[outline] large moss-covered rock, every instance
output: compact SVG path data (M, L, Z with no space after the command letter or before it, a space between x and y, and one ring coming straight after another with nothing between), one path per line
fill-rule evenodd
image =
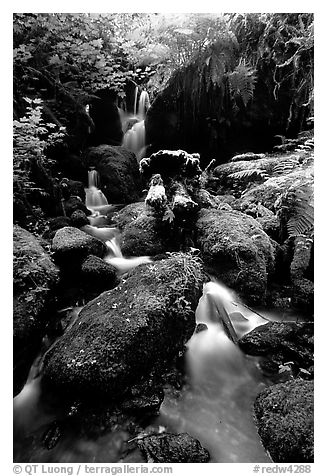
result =
M74 227L64 227L57 231L52 242L52 249L55 261L62 266L67 268L77 263L79 263L89 255L93 255L102 257L106 254L107 249L104 243L96 238L93 237Z
M144 201L138 202L127 205L119 211L115 213L112 219L112 223L116 226L122 231L125 227L125 226L129 224L144 212L146 207Z
M13 267L14 289L13 327L14 337L14 355L15 371L19 372L26 361L27 367L31 364L28 351L32 349L31 358L33 358L33 347L37 347L39 339L42 335L48 322L49 315L48 310L53 298L53 292L58 280L59 271L41 245L38 239L30 233L17 225L14 228L14 256ZM26 373L19 376L26 377ZM28 372L28 368L25 368L25 372Z
M205 463L209 461L210 457L209 453L201 444L198 440L192 437L187 433L176 434L164 433L164 434L148 436L138 440L137 443L142 453L145 457L148 463Z
M312 377L313 371L313 354L314 346L313 323L277 322L269 322L266 324L258 327L243 336L239 341L240 348L247 354L259 356L264 356L266 361L268 360L270 369L275 368L277 372L280 365L290 362L296 374L301 369L306 369L308 377Z
M96 256L90 255L83 262L81 266L81 275L83 283L89 288L101 292L112 288L118 284L118 279L116 269L111 265L107 263L101 258Z
M160 376L165 365L180 352L194 331L195 325L194 311L202 291L203 275L201 264L197 259L185 254L177 254L171 258L138 267L115 289L103 293L84 307L75 323L55 344L47 353L44 362L44 382L62 391L82 398L88 395L101 394L114 399L125 393L133 385L152 374L152 378Z
M201 209L196 225L196 241L205 262L213 273L227 285L232 287L248 301L263 303L266 293L268 276L274 266L274 248L272 242L255 219L237 211L210 209Z
M130 203L137 200L141 193L141 182L140 175L136 158L133 153L121 146L100 145L89 149L85 158L86 165L95 167L100 175L101 190L105 195L110 203Z
M165 224L159 220L149 212L145 211L137 217L137 218L127 225L125 227L121 236L121 249L124 256L140 256L145 255L154 256L163 253L168 250L167 249L168 244L167 233L165 237Z
M269 452L274 462L291 463L296 463L313 462L314 452L314 443L313 439L314 433L313 408L314 404L313 385L313 381L305 381L297 378L296 380L271 386L261 392L255 400L254 409L258 427L258 431L264 446Z

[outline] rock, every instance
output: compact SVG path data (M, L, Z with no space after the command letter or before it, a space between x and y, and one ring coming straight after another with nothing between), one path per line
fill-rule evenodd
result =
M85 225L89 225L90 223L88 218L84 212L85 211L83 211L79 209L74 211L71 216L71 226L75 227L80 228Z
M111 289L117 285L119 281L117 276L116 269L102 259L97 256L89 255L83 262L81 266L81 272L82 278L85 284L90 288L95 289L100 292Z
M107 248L103 242L73 227L64 227L57 231L52 242L52 250L54 254L55 262L64 267L68 268L73 265L81 263L87 256L91 255L102 257L106 254Z
M149 256L157 255L166 252L168 247L167 228L165 223L157 219L149 212L145 211L129 224L125 226L121 236L121 250L124 256L140 256L144 255Z
M314 433L313 408L314 404L313 385L313 381L305 381L297 378L296 380L271 386L262 391L257 397L254 404L254 409L258 427L258 432L264 446L271 456L274 462L289 463L308 463L313 462L314 452L314 444L313 437Z
M294 238L294 251L293 258L291 263L290 270L291 277L293 281L303 278L305 274L309 267L313 245L313 240L304 236L299 236Z
M203 323L198 323L200 324L197 324L195 331L195 333L204 332L202 331L208 330L208 329L207 325Z
M112 219L112 223L116 226L122 231L125 227L125 226L129 224L144 212L146 207L144 202L138 202L127 205L119 211L115 213Z
M88 166L94 166L100 175L101 190L105 195L109 203L129 203L137 201L141 193L141 182L140 175L136 158L133 153L121 146L99 145L100 146L90 148L87 153L85 160Z
M69 218L73 213L74 211L79 210L83 211L87 216L92 214L90 213L93 213L86 207L84 203L80 198L75 196L71 196L69 199L64 201L64 206L66 214Z
M314 284L311 280L304 278L300 279L295 279L292 284L293 284L292 295L292 304L297 308L304 310L308 312L313 312L314 308Z
M210 461L210 454L201 444L198 440L192 437L187 433L176 434L168 433L153 435L136 440L141 451L145 457L148 463L205 463Z
M314 339L313 336L313 323L277 322L269 322L266 324L258 327L243 336L238 343L243 352L252 355L263 356L269 361L271 361L278 366L291 361L297 373L300 368L311 370L314 361L313 356Z
M173 358L180 352L193 333L195 326L195 317L194 312L202 292L204 277L200 261L185 254L176 254L171 258L135 268L119 286L112 290L103 293L84 307L73 325L48 351L44 360L44 383L68 395L83 398L97 394L113 399L117 399L134 385L149 377L160 379L164 369Z
M201 251L203 259L212 272L228 286L233 288L242 295L246 301L262 303L265 299L268 275L274 270L274 248L272 242L254 218L236 211L229 211L210 209L203 209L199 212L199 216L196 226L196 245Z
M42 336L49 321L49 308L54 298L54 289L58 282L59 271L38 241L31 233L16 225L14 229L14 259L13 263L14 295L13 325L14 337L14 360L15 374L14 378L17 391L24 382L31 364L36 355L34 353L40 344L39 340Z

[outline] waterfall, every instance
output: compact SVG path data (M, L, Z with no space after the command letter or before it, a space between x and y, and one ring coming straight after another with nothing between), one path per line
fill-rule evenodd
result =
M89 188L85 189L86 195L86 199L85 203L87 208L91 210L93 213L97 211L101 211L103 207L108 206L108 202L103 192L99 189L100 183L100 177L98 172L94 169L90 169L88 172L88 187Z
M145 90L141 92L138 104L137 113L136 115L137 96L138 92L138 87L136 87L135 93L134 112L134 116L127 117L123 128L126 132L125 132L122 145L136 154L138 161L140 161L145 155L146 148L145 147L145 125L144 121L146 112L150 106L149 94ZM136 121L129 130L126 124L130 123Z
M117 235L112 238L106 242L107 247L108 251L107 256L105 256L104 260L116 268L119 275L125 274L136 267L142 264L152 263L151 257L147 256L124 258L121 251Z
M137 107L138 91L138 86L136 86L135 89L134 105L134 116L136 116L137 112Z

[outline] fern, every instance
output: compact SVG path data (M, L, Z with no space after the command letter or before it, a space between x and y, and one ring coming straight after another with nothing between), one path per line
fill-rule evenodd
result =
M278 214L281 215L282 211L286 209L286 213L289 217L286 224L287 230L290 237L295 237L304 234L313 230L314 222L314 217L313 196L312 185L307 184L295 190L291 190L282 195L278 201Z
M233 179L240 180L244 179L251 180L255 180L259 178L265 180L268 178L268 174L265 170L254 168L256 169L249 169L236 172L229 174L228 177Z
M241 97L245 107L248 103L253 97L256 80L255 71L244 63L245 62L240 62L233 72L227 73L231 94L235 97Z
M287 173L291 171L296 167L299 165L299 157L293 156L292 156L277 162L279 163L275 165L273 169L273 174L276 175L282 175Z

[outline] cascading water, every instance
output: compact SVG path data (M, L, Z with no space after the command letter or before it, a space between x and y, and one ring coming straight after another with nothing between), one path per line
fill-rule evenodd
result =
M88 173L88 187L89 188L85 189L86 195L86 207L93 212L101 211L103 207L107 206L108 202L105 196L102 191L98 188L100 184L100 179L99 175L97 171L91 168Z
M150 106L149 96L146 90L141 92L138 105L137 113L136 115L136 110L138 87L136 87L134 109L134 116L128 117L125 122L127 123L135 120L136 122L125 132L123 140L123 146L135 153L139 161L144 157L145 151L145 126L144 122L145 116L147 110Z
M196 322L205 324L207 329L193 335L186 347L187 383L176 400L175 392L167 390L157 423L166 427L172 432L186 432L200 440L210 453L212 462L267 462L271 460L262 447L253 419L252 407L255 396L265 385L259 372L251 359L245 357L240 350L226 335L226 329L221 316L222 305L227 313L228 307L233 307L234 296L224 287L214 282L206 284L196 312ZM255 327L255 316L252 320L243 318L243 329L238 329L238 333L242 335ZM249 326L245 329L244 322Z

